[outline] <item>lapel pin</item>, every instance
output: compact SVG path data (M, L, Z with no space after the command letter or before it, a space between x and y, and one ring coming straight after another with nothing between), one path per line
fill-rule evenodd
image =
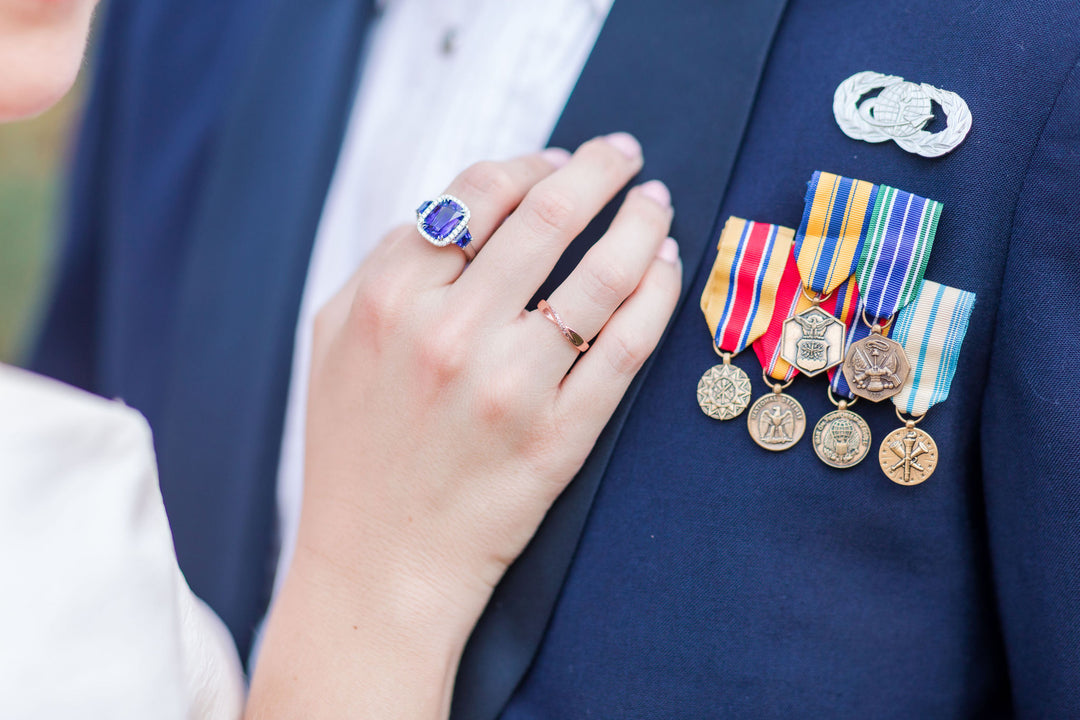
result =
M939 89L926 83L919 84L906 81L902 78L868 71L855 74L841 83L835 92L833 107L835 118L842 131L853 139L876 143L892 140L905 151L925 157L938 157L949 153L963 142L971 128L972 118L966 102L956 93ZM937 103L945 113L947 126L934 134L923 129L934 117L932 110L932 103ZM863 100L864 95L880 90L877 96Z

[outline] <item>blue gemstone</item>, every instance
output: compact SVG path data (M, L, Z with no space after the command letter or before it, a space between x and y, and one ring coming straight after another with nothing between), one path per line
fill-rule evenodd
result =
M418 208L416 212L418 216L423 214L426 209L432 204L432 201L424 201Z
M460 205L452 200L445 199L439 202L434 209L430 211L423 222L423 230L436 241L443 241L452 235L465 216L465 209Z
M455 244L462 248L466 247L472 240L472 237L470 232L467 228L464 233L455 241Z

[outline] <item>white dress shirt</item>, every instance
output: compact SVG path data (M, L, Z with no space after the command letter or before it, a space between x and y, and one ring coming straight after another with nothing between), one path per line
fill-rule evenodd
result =
M277 492L280 546L274 593L283 580L295 547L302 495L305 415L313 315L347 280L377 241L391 228L415 218L415 210L422 200L438 196L461 170L480 159L504 159L543 148L559 117L606 18L612 0L387 0L371 29L359 90L316 236L299 314L279 469Z

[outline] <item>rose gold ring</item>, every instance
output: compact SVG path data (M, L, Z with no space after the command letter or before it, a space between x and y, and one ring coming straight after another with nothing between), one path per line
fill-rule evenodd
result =
M561 317L550 305L546 300L541 300L538 305L538 310L549 320L556 325L563 336L580 352L585 352L589 347L589 343L579 334L573 330L565 323Z

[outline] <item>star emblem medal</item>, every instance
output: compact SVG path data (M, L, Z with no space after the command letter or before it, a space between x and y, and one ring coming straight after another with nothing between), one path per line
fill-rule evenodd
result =
M938 157L949 153L961 144L971 129L972 117L966 102L956 93L939 89L926 83L919 84L906 81L901 77L866 71L854 74L839 85L834 94L833 110L836 121L843 132L853 139L874 143L893 141L907 152L926 157ZM945 115L946 127L935 134L923 129L933 118L933 102L941 107ZM876 97L863 99L866 95L879 90Z
M731 217L726 222L720 234L717 255L701 298L701 307L713 339L713 349L724 360L703 373L697 385L697 400L702 412L713 419L729 420L745 412L751 397L751 383L745 372L731 362L732 357L750 345L767 330L773 312L778 284L791 248L794 231L788 228Z
M930 477L938 464L940 450L931 435L917 426L925 417L930 408L947 399L952 380L959 364L959 354L976 298L975 294L925 280L918 296L899 313L893 335L908 357L921 358L921 364L892 399L897 415L905 425L887 435L879 449L879 460L882 471L892 481L903 486L919 485Z

